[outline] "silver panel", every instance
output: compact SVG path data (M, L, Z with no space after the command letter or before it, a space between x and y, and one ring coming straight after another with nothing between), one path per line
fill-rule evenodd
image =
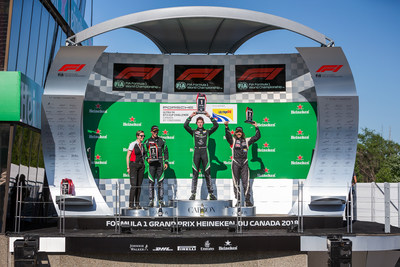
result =
M149 210L145 209L136 209L126 208L122 208L121 211L121 216L141 217L148 217L149 215Z
M340 208L314 207L309 206L312 196L322 196L331 197L348 195L354 169L357 146L359 111L357 94L351 70L341 48L297 48L309 68L316 89L318 114L316 147L307 178L304 185L304 215L317 215L342 216L344 205ZM291 214L297 214L297 200L292 209Z
M212 217L227 216L227 208L232 206L232 200L192 200L194 201L188 200L179 200L174 202L176 210L176 216L181 217Z
M126 15L103 22L84 30L69 38L68 41L73 44L78 44L86 40L109 31L121 28L128 28L142 33L155 43L162 53L234 53L244 42L257 35L266 31L281 29L288 30L297 33L313 40L325 46L328 39L326 36L310 28L296 22L280 17L264 13L254 11L232 8L203 6L201 7L176 7L152 10Z
M256 207L243 207L239 208L235 207L229 207L231 208L227 208L227 216L234 216L232 217L238 216L238 215L243 217L254 216L256 215Z
M94 205L86 208L74 211L66 211L66 216L83 214L88 215L112 215L112 211L105 202L98 189L91 172L86 155L86 151L83 138L82 115L83 102L87 84L90 75L96 62L106 47L61 47L57 55L52 64L46 83L45 91L42 100L42 135L43 151L47 177L54 203L56 202L56 197L60 195L60 183L63 178L68 178L72 179L75 186L76 196L90 196L94 198ZM59 211L57 205L55 205L58 213Z

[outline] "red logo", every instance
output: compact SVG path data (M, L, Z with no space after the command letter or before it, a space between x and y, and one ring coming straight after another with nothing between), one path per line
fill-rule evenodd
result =
M264 169L265 173L269 173L269 169L267 168Z
M133 118L133 115L129 120L132 122L136 121L135 120L135 118Z
M194 78L200 78L206 81L211 81L216 75L222 71L222 68L217 69L211 68L190 68L183 72L177 79L178 80L190 80Z
M271 80L275 78L283 69L284 68L251 68L253 69L249 69L237 80L241 81L244 80L248 81L257 78L265 78L265 80Z
M304 107L300 104L296 107L300 110L304 109L302 108Z
M100 160L101 156L97 154L96 157L95 155L96 160Z
M143 67L127 67L122 71L114 78L119 79L128 79L131 77L140 77L144 79L145 80L151 79L155 74L161 70L161 68Z
M166 129L163 131L163 135L168 135L168 131Z
M264 147L268 147L270 145L266 142L262 145L264 145Z
M316 72L323 72L327 71L338 72L336 71L340 70L343 65L324 65L320 67Z
M298 155L300 156L297 156L298 161L299 160L303 160L303 156L302 155Z
M264 122L268 122L269 120L269 118L265 117L264 120Z
M64 71L75 70L77 72L81 71L86 64L67 64L63 65L58 71L60 72L62 71L66 72Z
M300 129L297 131L298 135L302 135L303 133L304 132Z
M101 107L101 106L98 102L96 105L96 109L100 109Z

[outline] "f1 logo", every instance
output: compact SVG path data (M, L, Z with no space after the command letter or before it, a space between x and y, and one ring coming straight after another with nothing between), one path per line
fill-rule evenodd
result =
M178 80L190 80L194 78L201 78L205 80L206 81L211 81L216 75L222 71L222 68L218 69L210 68L190 68L192 69L188 69L181 74L177 79Z
M343 65L324 65L320 67L316 72L323 72L327 71L338 72L336 71L340 70Z
M63 71L63 72L71 70L75 70L77 72L81 71L86 64L67 64L63 65L58 71L60 72Z
M155 74L159 72L161 68L145 67L127 67L122 71L114 78L119 79L128 79L131 77L140 77L144 79L145 80L151 79Z
M252 69L245 70L247 71L237 80L241 81L245 80L248 81L257 78L265 78L265 80L271 80L275 78L283 69L284 68L252 68Z

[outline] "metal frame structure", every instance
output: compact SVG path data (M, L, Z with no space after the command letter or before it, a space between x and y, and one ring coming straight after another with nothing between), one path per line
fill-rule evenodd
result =
M126 15L103 22L82 31L68 38L67 41L70 45L77 45L84 41L101 34L114 30L122 28L126 28L137 31L143 34L155 43L162 53L166 54L175 53L182 53L186 54L197 53L222 53L233 54L244 42L261 33L273 30L288 30L311 39L319 43L324 47L329 46L333 46L334 42L324 35L308 27L293 21L280 17L264 13L253 11L233 8L219 7L199 6L197 7L177 7L152 10Z

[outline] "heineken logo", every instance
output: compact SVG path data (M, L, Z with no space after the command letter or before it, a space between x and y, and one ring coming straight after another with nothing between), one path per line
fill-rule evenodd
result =
M264 170L264 173L263 174L259 174L257 177L273 178L276 178L276 173L270 173L270 169L267 168L267 166Z
M87 131L89 135L88 136L89 139L107 139L107 135L101 135L101 130L99 129L94 130L96 131L88 130Z
M128 122L123 122L123 126L126 127L138 127L142 126L142 123L134 122L136 121L136 117L135 119L132 115L128 120Z
M259 149L261 148L257 149L258 152L276 152L276 148L272 148L268 147L271 145L269 143L265 142L263 144L263 148Z
M310 165L310 161L304 161L304 157L300 154L300 156L299 154L294 162L292 159L291 164L292 165Z
M169 137L168 132L166 129L162 131L162 138L172 140L170 139L175 139L175 136L170 136Z
M304 130L303 132L300 128L296 133L296 135L291 135L291 139L294 140L309 140L310 138L310 136L308 135L304 135Z
M93 108L89 108L89 113L95 113L102 114L107 113L107 110L102 110L101 106L102 105L98 103L94 106L94 110Z
M308 110L304 110L304 106L300 104L298 105L297 106L295 110L291 110L291 114L297 115L300 114L300 115L303 114L308 114L311 112Z
M270 122L270 118L266 117L263 120L263 122L258 124L259 127L276 127L276 123L272 123Z
M95 160L90 164L99 165L107 165L107 161L103 161L102 162L101 157L98 153L95 157Z

